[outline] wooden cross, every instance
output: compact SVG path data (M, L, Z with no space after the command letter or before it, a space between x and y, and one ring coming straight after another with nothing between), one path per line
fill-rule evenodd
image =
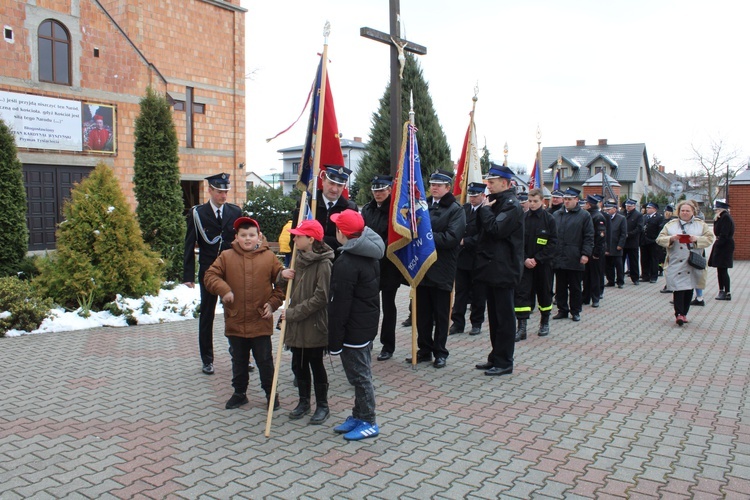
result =
M427 51L426 47L401 38L400 23L400 0L389 0L390 26L390 33L386 33L365 27L360 29L361 36L389 45L391 49L390 104L390 174L396 177L400 158L401 136L403 123L401 123L402 108L401 103L401 78L402 68L400 58L404 63L405 51L420 55L425 55Z

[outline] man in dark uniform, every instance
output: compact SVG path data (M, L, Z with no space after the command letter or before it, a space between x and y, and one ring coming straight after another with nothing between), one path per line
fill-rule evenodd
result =
M241 216L241 210L239 206L226 202L228 192L230 188L229 178L230 174L221 173L206 178L209 188L209 202L195 206L188 212L184 259L183 282L192 289L195 284L195 245L199 247L199 271L198 275L201 297L199 323L199 346L203 367L202 372L210 376L214 373L213 334L213 325L217 300L217 296L209 293L205 288L203 282L204 275L221 251L228 249L236 236L233 226L236 219Z
M578 196L580 191L574 188L568 188L564 193L564 208L555 212L554 217L558 233L558 244L554 263L558 312L553 318L554 320L567 318L570 312L573 321L580 321L580 314L582 307L582 293L581 289L584 269L592 254L594 241L594 230L590 215L578 205Z
M520 282L523 271L524 239L523 211L510 184L515 174L507 166L491 163L486 177L490 194L477 214L480 234L475 269L476 280L486 285L488 318L492 349L485 363L476 364L476 369L485 370L486 376L502 376L513 372L515 336L514 290Z
M358 211L357 204L342 195L352 170L342 166L325 165L322 183L322 189L316 192L316 208L315 219L324 227L324 242L330 246L338 257L339 253L334 251L341 246L336 237L336 225L329 219L333 214L340 213L347 209ZM293 213L293 228L297 224L299 209L295 209ZM308 204L312 207L312 200L308 197Z
M471 326L470 335L477 335L481 333L481 327L484 321L486 298L483 285L478 283L474 279L474 268L478 238L478 227L476 221L477 210L484 201L486 185L480 182L472 182L467 187L467 195L468 201L463 207L466 219L466 229L460 244L455 283L455 296L451 317L452 323L449 334L463 333L465 328L465 317L467 306L471 302L470 322Z
M435 355L434 368L444 368L449 353L446 347L449 327L451 293L453 289L460 241L464 234L466 221L464 212L451 192L453 172L439 170L430 176L430 189L431 195L426 201L429 207L431 226L437 255L437 259L428 270L416 290L417 304L417 320L418 343L417 362L429 362ZM406 358L408 363L412 362L412 358Z
M382 311L382 320L380 338L382 349L376 360L382 361L390 359L393 355L395 348L395 330L397 317L396 296L399 287L403 281L401 273L391 261L385 255L380 261L380 287ZM376 175L371 182L371 191L374 199L365 205L361 211L366 226L377 232L387 247L392 185L393 177L389 175Z
M664 224L662 215L658 213L659 205L653 202L649 202L646 206L646 214L643 218L643 231L640 242L641 260L641 268L642 280L645 282L656 283L658 278L659 266L660 246L655 242Z
M624 284L623 250L627 236L627 224L624 216L618 213L617 203L613 201L609 201L604 204L609 222L607 230L607 247L605 253L606 267L605 265L606 287L614 287L616 283L618 288L623 288Z
M554 217L542 208L542 193L540 189L532 189L528 194L528 201L529 209L524 215L524 265L522 277L519 285L515 289L515 312L518 323L515 338L516 342L527 339L527 322L534 307L536 300L538 300L541 319L538 335L545 336L549 334L549 322L552 306L552 262L555 255L557 240L557 232Z
M636 201L632 199L628 199L625 203L626 213L625 215L627 227L627 237L625 245L625 259L627 259L629 272L630 277L634 285L639 285L639 247L640 239L643 228L643 221L641 213L636 208Z
M599 303L602 293L602 262L605 256L606 248L606 221L598 207L598 199L592 195L588 195L586 198L585 208L591 217L594 230L594 243L591 258L585 265L584 273L582 298L583 304L591 304L594 308L599 307Z
M548 213L553 214L557 211L563 208L563 192L559 190L554 190L551 194L551 206L547 209Z

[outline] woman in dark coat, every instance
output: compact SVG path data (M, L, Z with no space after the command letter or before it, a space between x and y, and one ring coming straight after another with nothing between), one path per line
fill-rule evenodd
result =
M717 268L717 272L719 292L715 300L731 300L730 281L728 269L733 267L733 255L735 246L734 239L735 225L729 213L729 204L716 200L714 210L716 215L713 230L716 237L708 262L708 266Z

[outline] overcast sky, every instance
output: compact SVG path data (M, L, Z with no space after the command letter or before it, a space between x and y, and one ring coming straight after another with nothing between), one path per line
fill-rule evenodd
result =
M707 151L711 140L722 140L740 153L738 163L748 163L750 127L747 63L749 3L740 1L636 0L400 0L403 37L427 47L427 55L418 57L454 160L458 158L469 118L475 84L479 87L476 122L480 146L486 142L494 161L502 162L504 142L508 141L510 162L532 165L537 146L536 131L540 127L542 146L574 145L578 138L592 144L605 137L610 144L645 143L650 161L655 154L668 171L693 171L691 143ZM323 27L327 19L332 24L328 43L329 73L340 131L345 138L362 137L367 141L373 114L389 80L389 50L385 45L359 36L361 26L388 32L388 0L243 0L246 16L247 170L262 174L281 168L279 149L303 144L308 112L292 130L268 144L265 140L292 123L304 105L323 47Z

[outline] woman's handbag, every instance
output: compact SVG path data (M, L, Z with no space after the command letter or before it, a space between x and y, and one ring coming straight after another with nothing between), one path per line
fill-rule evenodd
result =
M706 268L706 258L692 249L692 245L688 244L687 246L689 250L688 263L690 266L696 269L702 270ZM681 224L681 227L683 234L687 234L683 224Z
M701 255L695 251L691 250L688 257L688 264L692 267L696 269L702 270L706 268L706 258Z

